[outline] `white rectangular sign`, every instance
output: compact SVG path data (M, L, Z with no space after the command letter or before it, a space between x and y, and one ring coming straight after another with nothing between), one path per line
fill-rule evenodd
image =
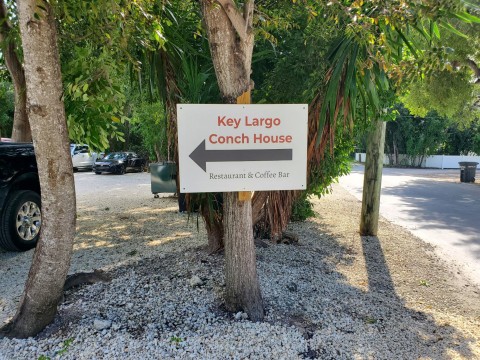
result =
M222 192L306 189L308 106L304 104L259 105L177 104L180 187L181 193L204 192Z

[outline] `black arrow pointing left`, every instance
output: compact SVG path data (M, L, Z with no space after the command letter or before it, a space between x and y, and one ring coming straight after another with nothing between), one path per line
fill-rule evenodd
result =
M293 149L258 149L236 150L206 150L205 140L203 140L195 150L189 156L196 164L206 172L206 162L237 162L260 161L285 161L292 160L293 153Z

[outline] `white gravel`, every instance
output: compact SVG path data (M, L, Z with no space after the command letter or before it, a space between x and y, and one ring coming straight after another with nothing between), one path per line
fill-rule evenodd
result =
M102 268L112 276L112 282L86 285L67 291L54 323L38 336L26 340L0 339L0 359L133 359L423 359L480 358L480 297L478 289L458 277L434 256L430 248L404 230L383 220L378 238L362 238L357 234L359 203L342 188L336 185L332 194L315 203L316 218L303 223L293 223L289 230L299 235L299 245L275 245L257 249L258 269L267 316L264 322L253 323L242 313L233 314L225 312L222 304L223 280L223 257L208 255L205 250L206 238L202 224L197 228L197 218L177 213L176 199L169 197L154 199L149 188L149 174L128 174L124 176L97 176L79 172L76 176L78 203L78 230L72 262L71 273ZM22 254L0 253L0 324L13 316L29 266L31 252Z

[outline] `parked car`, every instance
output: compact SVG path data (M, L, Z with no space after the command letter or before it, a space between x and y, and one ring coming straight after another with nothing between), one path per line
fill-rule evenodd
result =
M37 243L42 223L40 186L34 148L31 143L0 142L0 247L12 251L24 251L33 248Z
M113 173L121 175L129 171L133 171L142 172L146 164L146 159L139 156L133 152L115 152L107 155L102 159L94 163L93 167L93 171L97 174L101 174L102 172Z
M100 158L105 154L101 153L99 154L90 151L88 145L82 144L70 144L70 150L72 158L73 170L92 170L95 161Z

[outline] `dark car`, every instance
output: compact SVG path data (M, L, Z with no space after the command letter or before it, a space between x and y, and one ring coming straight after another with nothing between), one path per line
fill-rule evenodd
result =
M33 145L29 143L17 143L0 141L0 247L13 251L24 251L33 248L37 243L42 222L40 188L37 165Z
M146 159L139 156L133 152L115 152L107 155L102 159L95 162L93 166L93 170L96 174L100 174L103 172L112 173L121 175L126 173L128 171L133 171L142 172L146 164Z

